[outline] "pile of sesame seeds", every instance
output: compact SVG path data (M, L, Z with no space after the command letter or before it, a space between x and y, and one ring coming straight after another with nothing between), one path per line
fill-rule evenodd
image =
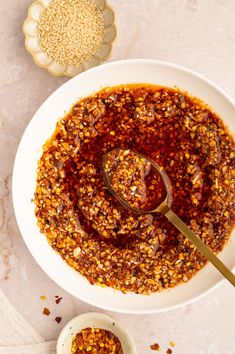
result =
M104 34L104 20L102 12L95 4L92 0L52 0L46 9L42 12L38 22L37 31L39 45L45 53L59 64L76 66L90 60L92 57L101 47Z

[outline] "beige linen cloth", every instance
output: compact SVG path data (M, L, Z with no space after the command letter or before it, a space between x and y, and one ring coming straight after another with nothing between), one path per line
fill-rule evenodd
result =
M32 327L18 312L10 303L6 297L0 289L0 354L56 354L56 342L54 341L45 342L44 340Z

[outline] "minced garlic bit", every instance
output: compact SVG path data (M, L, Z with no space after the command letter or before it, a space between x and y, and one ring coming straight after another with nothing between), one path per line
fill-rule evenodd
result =
M37 28L37 33L39 41L39 45L44 52L58 63L64 65L70 65L75 66L79 64L90 60L94 54L98 51L101 46L104 34L104 19L101 10L97 8L92 0L52 0L46 9L41 14Z

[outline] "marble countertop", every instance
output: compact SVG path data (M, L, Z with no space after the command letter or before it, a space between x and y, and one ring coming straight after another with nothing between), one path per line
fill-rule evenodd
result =
M37 68L24 48L24 40L22 32L22 23L26 16L31 0L0 0L0 135L0 286L13 304L45 339L55 339L66 322L77 314L96 309L72 297L51 281L35 262L24 244L15 220L11 197L11 177L15 153L23 131L40 104L59 86L68 79L53 77L41 69ZM127 58L146 57L170 61L187 66L207 76L222 87L235 99L235 0L108 0L116 13L116 21L118 29L118 36L111 60ZM180 309L155 315L137 315L111 314L124 325L133 337L139 354L153 353L148 346L156 342L162 346L161 353L165 353L171 339L177 343L172 352L178 354L235 354L235 291L225 280L221 286L201 300ZM50 308L51 316L47 317L42 315L43 306ZM54 304L55 294L64 298L59 305ZM62 317L61 323L57 324L54 319L57 315ZM47 301L40 300L41 295L47 295Z

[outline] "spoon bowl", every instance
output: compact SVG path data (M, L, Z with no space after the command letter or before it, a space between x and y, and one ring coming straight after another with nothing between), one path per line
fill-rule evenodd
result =
M144 159L150 164L153 171L160 176L161 179L165 188L165 198L159 202L156 200L151 209L139 209L130 205L127 201L118 194L113 187L111 181L111 176L106 166L109 159L111 153L119 153L123 151L127 151L120 148L116 148L118 149L113 149L104 154L102 160L102 169L106 185L110 193L126 208L130 210L135 213L142 215L143 214L147 214L155 212L164 213L165 208L171 208L173 200L172 193L172 186L169 178L164 169L159 166L156 162L142 154L138 152L133 153L140 158Z

